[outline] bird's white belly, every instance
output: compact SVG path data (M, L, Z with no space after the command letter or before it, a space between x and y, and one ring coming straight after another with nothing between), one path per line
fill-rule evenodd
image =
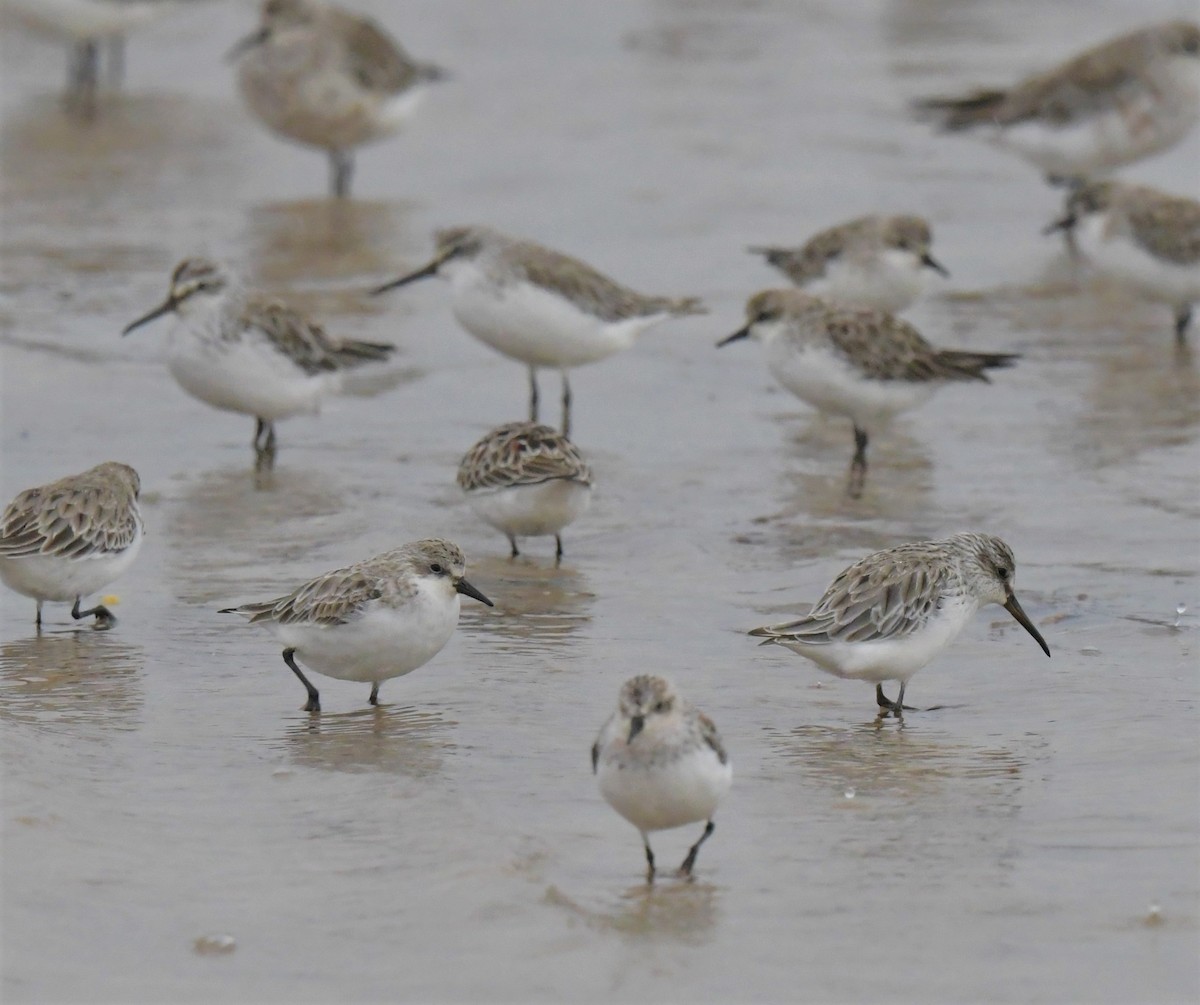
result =
M1184 77L1167 82L1169 93L1143 88L1108 110L1084 116L1070 124L1058 127L1032 120L996 128L992 133L993 141L1020 154L1049 174L1071 176L1108 171L1171 146L1191 128L1200 113L1200 105L1194 84L1185 76L1195 71L1184 67Z
M328 626L295 624L274 626L277 637L286 647L294 647L300 662L318 673L341 680L375 683L409 673L428 662L444 647L457 625L460 605L457 593L448 598L430 596L423 590L402 607L394 608L375 602L361 618L345 624Z
M888 249L869 263L850 259L833 261L827 267L825 275L804 286L807 291L831 301L849 306L866 306L894 313L909 307L923 290L924 284L920 266L912 255L906 252L900 253Z
M307 41L293 45L285 42L269 43L243 57L238 74L239 88L248 106L270 129L294 141L327 149L349 149L394 133L417 106L420 88L412 88L395 97L364 88L338 65L327 62L328 54L312 51Z
M623 766L614 758L601 758L597 771L599 788L606 801L623 817L643 832L668 829L710 819L731 785L732 769L728 762L722 764L714 751L705 744L673 761L644 766L627 764Z
M524 281L496 284L481 276L461 278L454 276L453 311L455 316L467 331L500 353L535 367L569 368L601 360L632 344L637 335L667 316L663 314L612 322L605 322L577 306L571 300Z
M870 431L887 423L894 415L923 403L937 386L937 382L886 381L867 378L833 351L817 346L795 348L778 338L768 348L768 367L783 387L820 411L849 417L861 428Z
M252 339L233 341L197 338L185 334L171 339L168 358L168 368L180 386L191 395L216 408L255 416L272 421L295 415L316 413L323 398L337 389L337 374L308 375L295 364L263 342Z
M591 499L591 486L565 479L556 479L542 484L513 486L496 489L475 489L466 494L472 508L482 520L506 534L521 537L557 534L586 510Z
M1200 299L1200 260L1189 264L1181 264L1156 257L1135 243L1131 237L1121 234L1107 235L1105 217L1097 214L1082 219L1075 232L1075 241L1080 252L1099 273L1132 286L1148 296L1175 304L1184 304Z
M112 0L5 0L0 8L11 11L32 27L49 33L69 36L79 41L113 35L120 35L173 9L176 5L165 0L154 2L117 2Z
M77 597L94 593L115 580L126 571L133 562L141 546L142 537L140 531L132 544L121 552L103 554L89 557L71 558L41 555L0 558L0 579L10 588L19 593L39 600L60 601L72 601Z
M817 663L821 668L838 677L864 680L876 683L892 680L906 682L953 641L975 614L978 606L968 599L960 597L944 601L941 611L916 632L901 638L858 642L837 642L821 645L809 645L797 642L781 644Z

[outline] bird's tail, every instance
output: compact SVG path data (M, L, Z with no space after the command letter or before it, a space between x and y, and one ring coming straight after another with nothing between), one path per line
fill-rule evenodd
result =
M917 100L912 106L919 118L937 121L942 130L953 132L964 130L995 121L998 108L1007 97L1007 91L983 89L962 97L935 97Z
M944 371L944 375L951 378L989 380L984 370L1010 367L1020 358L1020 354L1012 353L991 353L962 350L940 350L937 355L937 359Z

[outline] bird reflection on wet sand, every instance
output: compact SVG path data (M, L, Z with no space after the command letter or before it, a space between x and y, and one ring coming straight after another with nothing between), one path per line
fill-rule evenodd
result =
M290 726L277 745L286 752L293 764L301 767L340 772L381 772L416 777L429 777L441 769L443 756L456 748L449 736L458 724L439 713L412 707L383 704L351 712L305 716Z
M120 729L132 729L140 725L144 698L142 684L144 657L142 647L125 643L112 635L76 628L60 631L53 630L0 645L0 722L23 723L46 728L67 729L82 723L92 723Z

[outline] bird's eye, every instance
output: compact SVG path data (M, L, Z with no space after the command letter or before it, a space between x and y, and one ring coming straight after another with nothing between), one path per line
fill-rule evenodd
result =
M911 246L909 241L905 240L900 240L896 246L901 250L909 250Z
M759 311L755 317L755 322L767 322L771 320L771 315L770 311L764 309L764 310Z
M443 571L443 567L438 563L434 563L430 565L430 571L435 574L441 574Z
M654 707L654 712L661 714L666 713L669 709L669 704L665 701L659 701Z
M1003 580L1007 580L1010 574L1010 570L1006 567L999 567L997 571L998 576Z

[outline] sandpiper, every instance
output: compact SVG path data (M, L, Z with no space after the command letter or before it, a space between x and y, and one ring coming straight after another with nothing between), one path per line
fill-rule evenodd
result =
M763 290L748 299L745 326L717 343L719 347L750 336L765 343L768 368L782 386L820 411L848 417L854 422L855 449L848 488L852 497L861 495L867 468L866 451L870 434L886 425L897 414L922 404L936 389L951 381L976 380L988 382L985 369L1010 366L1019 356L1015 354L938 349L929 344L912 325L886 312L865 308L842 308L796 289Z
M459 620L461 594L493 607L492 602L465 579L465 558L459 546L442 539L427 539L408 544L356 564L315 577L281 598L221 610L270 627L283 645L283 660L305 687L308 697L303 711L320 712L320 694L296 663L297 658L312 670L335 679L371 683L369 703L377 706L380 682L412 672L432 659L447 643Z
M732 782L732 766L713 721L684 700L670 681L662 677L642 675L627 680L620 690L617 709L601 730L590 754L601 794L612 807L641 832L647 864L647 882L653 882L656 870L648 833L705 821L705 830L688 852L678 872L684 877L691 877L700 846L714 831L713 815Z
M517 537L554 535L558 562L563 554L561 531L585 511L591 501L592 472L575 445L553 428L531 422L512 422L493 429L468 451L460 463L457 480L474 511L486 522L507 535L513 559L519 555Z
M849 306L866 306L895 313L909 307L923 290L927 273L932 270L946 277L950 273L931 255L932 231L927 219L911 215L869 215L848 221L819 232L799 247L757 246L749 248L750 252L763 255L768 263L783 272L796 286L832 302Z
M1081 178L1111 170L1172 147L1190 131L1200 117L1200 24L1180 19L1132 31L1091 48L1063 64L1030 77L1007 89L986 89L961 97L928 99L917 103L918 110L937 116L948 132L983 128L995 144L1014 151L1041 169L1052 181Z
M355 148L398 132L423 99L427 84L446 76L441 67L416 61L373 20L316 0L263 0L259 29L234 47L229 56L237 62L239 88L248 107L269 129L289 140L327 150L331 166L331 191L338 197L349 196Z
M943 540L907 544L868 555L839 574L809 613L796 620L755 629L749 634L796 651L837 677L875 682L878 707L899 717L911 707L903 705L907 682L953 641L982 605L1000 604L1027 630L1049 657L1050 649L1015 597L1015 559L1009 546L997 536L965 532ZM882 685L890 679L900 682L899 695L893 702L884 695Z
M667 318L706 313L697 297L646 296L615 282L586 263L533 242L510 237L483 226L466 226L440 230L435 235L436 253L429 263L372 291L379 294L429 276L440 275L451 280L453 313L467 331L501 353L529 366L531 422L538 420L537 368L546 366L562 372L562 434L570 434L571 394L567 370L601 360L629 346L644 331Z
M313 322L284 304L248 290L227 267L202 257L185 258L174 271L166 301L125 327L123 335L165 314L178 315L169 333L168 364L171 374L186 392L216 408L255 416L257 426L253 441L256 471L267 471L274 466L276 451L274 421L300 414L315 414L326 396L342 391L345 371L364 363L385 361L395 349L393 345L334 338Z
M1200 201L1159 191L1150 187L1111 181L1098 181L1082 184L1068 195L1065 216L1047 228L1047 232L1065 229L1077 251L1101 274L1132 287L1152 299L1167 303L1174 309L1177 345L1184 346L1194 303L1200 299Z
M48 484L26 490L17 495L0 516L0 580L15 591L36 600L36 627L41 628L44 601L74 601L71 613L76 620L94 615L96 628L105 629L116 623L116 617L102 604L81 611L81 597L95 593L124 573L133 562L142 544L143 524L138 504L140 480L136 471L127 465L110 461Z

